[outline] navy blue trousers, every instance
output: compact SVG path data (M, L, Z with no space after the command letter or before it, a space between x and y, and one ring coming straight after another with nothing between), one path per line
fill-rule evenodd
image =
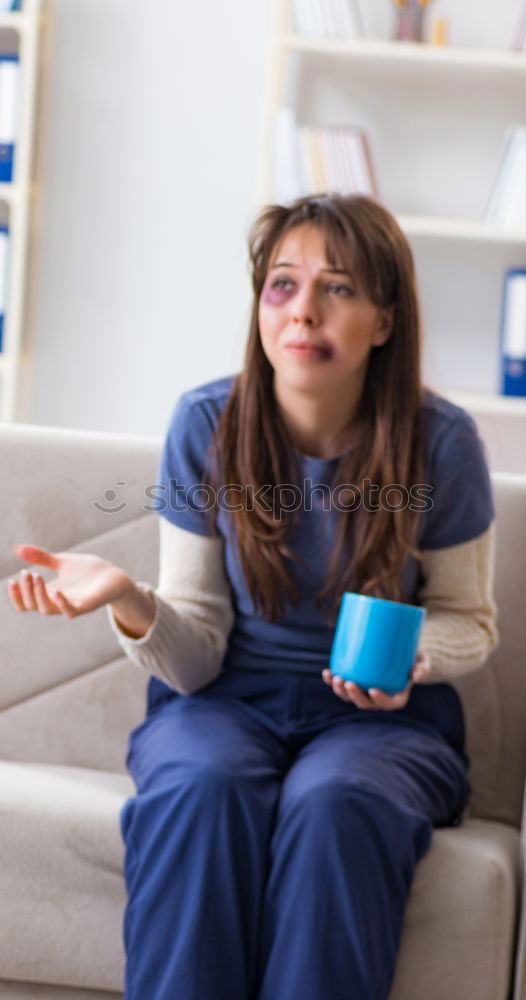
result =
M414 687L408 708L396 712L364 711L340 700L319 676L228 670L209 686L191 696L180 696L156 680L150 681L146 718L130 733L127 766L137 788L136 796L127 800L121 812L121 831L125 844L125 874L128 897L123 929L126 954L125 999L135 1000L385 1000L392 981L405 906L416 864L429 846L433 827L459 823L469 794L461 704L453 688L445 684Z

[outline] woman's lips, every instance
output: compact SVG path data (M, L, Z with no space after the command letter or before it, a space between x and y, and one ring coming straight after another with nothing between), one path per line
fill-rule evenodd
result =
M286 345L286 349L298 357L311 360L329 360L332 356L332 348L325 345L315 345L307 343L296 342L292 342Z

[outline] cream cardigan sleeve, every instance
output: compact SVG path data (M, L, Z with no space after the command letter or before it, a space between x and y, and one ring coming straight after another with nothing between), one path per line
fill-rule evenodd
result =
M487 530L472 540L446 548L422 551L422 570L424 581L418 595L420 602L428 611L422 630L420 646L430 656L431 672L426 682L451 681L481 667L498 644L497 611L493 595L495 554L495 521Z
M123 650L131 661L182 694L190 694L212 682L219 674L234 616L230 588L223 563L223 540L218 537L202 536L179 527L159 516L160 546L159 582L155 589L147 583L139 582L138 586L145 592L151 593L155 604L155 616L146 634L139 639L132 638L118 625L109 604L107 610L111 627Z

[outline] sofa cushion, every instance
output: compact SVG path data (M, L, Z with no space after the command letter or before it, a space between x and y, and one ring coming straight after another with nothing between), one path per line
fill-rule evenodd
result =
M2 859L2 892L0 898L0 966L3 978L108 990L122 990L124 953L121 931L126 895L123 873L124 848L118 822L119 812L127 797L136 791L129 775L87 769L32 763L0 762L0 855Z
M117 991L122 989L124 962L122 931L125 896L123 873L124 848L119 827L119 813L127 797L136 793L130 776L101 771L43 764L0 762L0 843L3 891L0 900L0 966L4 978ZM418 866L406 917L392 1000L456 1000L460 995L485 1000L504 1000L511 961L519 844L519 831L498 823L467 819L461 828L436 830L431 849Z
M507 1000L509 994L517 904L517 889L520 858L520 835L516 828L495 822L467 818L461 827L435 830L431 848L417 867L406 914L391 1000L457 1000L462 997L473 1000Z
M0 979L0 1000L118 1000L122 997L122 993L113 991L109 992L105 991L82 990L77 987L70 988L53 985L48 986L34 983L9 981Z

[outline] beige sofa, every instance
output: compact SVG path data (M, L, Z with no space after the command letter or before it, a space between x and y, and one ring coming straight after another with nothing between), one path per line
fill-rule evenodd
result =
M124 768L128 733L144 717L146 676L121 655L103 610L74 620L16 613L8 601L6 578L22 568L12 549L20 541L37 543L54 550L75 549L103 554L142 580L157 581L157 516L145 510L147 485L155 483L160 441L35 427L2 425L0 429L1 492L0 515L2 525L0 615L2 643L2 681L0 693L0 999L109 1000L121 994L124 964L122 922L125 899L122 844L118 824L119 809L135 789ZM526 759L526 478L494 475L498 518L497 600L500 606L501 645L489 664L460 685L468 709L473 791L471 811L460 828L436 831L431 849L418 867L406 917L392 1000L507 1000L517 966L515 1000L526 1000L523 964L513 953L519 929L521 805Z

